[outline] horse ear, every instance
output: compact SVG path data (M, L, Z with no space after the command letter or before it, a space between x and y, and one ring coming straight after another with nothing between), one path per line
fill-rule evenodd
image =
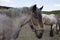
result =
M32 7L32 11L35 12L37 8L35 3L35 5Z
M40 9L41 11L43 9L43 5Z

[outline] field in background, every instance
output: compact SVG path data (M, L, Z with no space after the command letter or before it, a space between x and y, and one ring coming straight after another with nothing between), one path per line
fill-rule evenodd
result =
M60 14L60 10L57 10L53 11L43 11L43 13L48 14Z

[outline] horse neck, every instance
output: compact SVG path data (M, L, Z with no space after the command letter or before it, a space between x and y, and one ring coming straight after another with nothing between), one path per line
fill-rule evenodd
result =
M20 25L25 23L31 19L31 12L29 8L22 8L18 9L14 8L12 9L4 10L0 10L0 14L4 14L8 17L11 18L14 22L15 24L16 22L16 25L20 24Z
M17 26L19 25L22 26L20 25L25 25L26 23L30 21L31 17L32 16L27 14L23 15L23 13L21 16L12 18L12 19L14 22L14 24L15 22Z

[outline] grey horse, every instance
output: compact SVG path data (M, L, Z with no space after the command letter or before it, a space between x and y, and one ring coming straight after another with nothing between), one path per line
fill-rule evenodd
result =
M13 8L2 10L0 10L0 40L16 40L18 38L19 34L20 31L23 26L28 23L31 22L32 19L32 23L33 22L38 25L36 25L36 28L40 30L38 30L39 32L36 32L40 34L36 36L40 36L42 34L40 32L44 32L41 30L43 29L42 20L41 16L38 16L37 13L38 15L38 7L37 9L36 5L34 5L30 7L17 8ZM41 13L40 13L41 11L39 12L40 14L41 15ZM36 21L34 21L35 19ZM36 23L34 22L38 22ZM40 28L41 28L42 29L40 29Z

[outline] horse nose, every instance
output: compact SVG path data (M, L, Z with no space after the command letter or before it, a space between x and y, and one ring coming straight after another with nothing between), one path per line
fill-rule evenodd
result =
M41 33L36 37L39 39L41 39L43 35L43 33Z
M41 32L37 31L36 34L37 38L40 39L42 38L43 34L43 32Z

